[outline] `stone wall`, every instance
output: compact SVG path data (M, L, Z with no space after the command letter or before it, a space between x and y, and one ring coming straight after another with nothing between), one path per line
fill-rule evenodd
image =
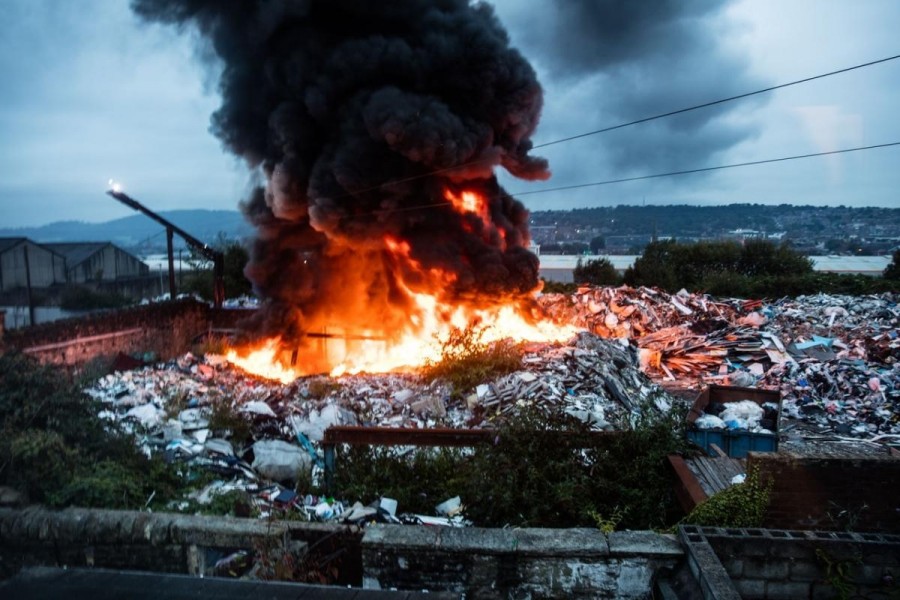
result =
M151 352L163 359L170 358L188 350L192 339L207 332L209 306L190 300L184 300L92 314L84 317L63 320L15 331L7 331L0 343L0 351L18 350L36 357L43 362L69 366L80 366L97 357L111 357L122 351L127 354Z
M900 536L868 533L751 529L729 529L683 526L678 533L687 551L687 564L700 586L705 600L825 598L844 597L888 597L900 589L894 579L900 572Z
M504 529L416 527L382 525L367 527L362 543L364 587L372 589L429 590L459 592L473 598L643 598L649 596L655 576L660 569L673 567L684 555L680 545L673 537L647 531L603 533L595 529Z
M758 468L764 481L774 480L770 506L765 518L765 526L772 528L795 529L849 529L860 531L900 532L900 494L885 492L895 488L900 480L900 458L888 455L855 459L843 458L804 457L786 453L749 453L747 470Z

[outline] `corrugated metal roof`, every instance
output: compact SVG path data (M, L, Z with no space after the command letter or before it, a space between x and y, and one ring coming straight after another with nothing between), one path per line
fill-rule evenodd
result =
M93 255L100 251L107 246L111 245L111 242L78 242L74 243L46 243L41 245L59 254L63 255L66 259L68 268L72 268L88 259Z
M20 237L10 237L8 238L0 238L0 253L4 252L9 249L12 248L25 241L28 238Z

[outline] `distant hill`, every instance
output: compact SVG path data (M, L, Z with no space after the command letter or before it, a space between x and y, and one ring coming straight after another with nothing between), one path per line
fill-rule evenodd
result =
M38 242L110 241L126 249L150 249L164 247L166 243L165 228L155 221L143 215L134 215L102 223L89 223L77 221L61 221L38 227L14 228L0 228L0 237L27 237ZM197 210L161 211L161 215L200 240L213 242L222 234L229 238L240 239L251 235L253 230L239 211L219 210ZM184 246L176 235L175 244L179 247Z

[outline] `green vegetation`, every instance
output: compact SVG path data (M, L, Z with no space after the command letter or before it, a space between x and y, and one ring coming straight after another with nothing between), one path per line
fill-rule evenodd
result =
M724 527L760 527L769 505L772 480L764 484L761 480L758 470L752 470L743 483L734 485L714 495L699 505L683 519L684 523L703 526Z
M886 267L883 273L883 279L895 281L900 280L900 249L894 251L892 258L892 262Z
M522 355L519 347L510 340L502 340L492 343L482 341L487 330L483 327L470 326L464 329L454 329L442 346L440 361L429 361L426 365L423 373L426 378L446 380L451 386L452 394L458 398L473 390L474 386L492 377L514 371L520 368Z
M224 253L224 286L226 299L252 294L252 286L244 275L244 270L249 260L249 254L246 248L238 241L220 235L212 247ZM208 261L192 250L192 257L188 261L192 267L192 271L184 275L185 281L181 286L183 292L196 294L204 299L212 300L213 286L213 274L212 269Z
M118 308L129 305L134 303L134 301L118 294L110 292L95 291L83 286L72 286L63 291L60 298L60 307L65 310L81 310L104 309Z
M60 368L41 365L31 358L18 354L4 354L0 360L0 485L7 485L24 492L32 502L56 506L76 505L80 506L131 509L142 508L152 496L155 506L173 498L181 485L181 479L158 458L148 459L137 449L133 438L110 423L97 419L98 404L82 393Z
M549 280L542 278L543 287L541 291L547 294L554 293L569 294L573 294L578 290L578 285L574 283L566 283Z
M352 447L337 459L336 484L340 497L370 499L384 495L397 499L404 511L432 514L435 505L458 494L466 505L464 514L480 526L591 527L651 528L672 525L679 515L673 501L671 481L666 464L666 455L683 449L682 414L661 415L653 407L643 407L643 415L627 431L603 436L594 446L580 447L588 428L583 423L567 416L547 416L532 409L501 423L494 441L469 449L421 449L401 457L391 449L376 447Z
M633 286L656 286L672 293L683 287L689 290L706 292L718 296L749 297L777 297L819 293L846 294L854 295L894 291L897 285L887 279L862 275L850 275L813 272L811 260L784 245L776 245L766 241L747 241L742 245L735 242L704 242L681 244L673 240L650 243L640 258L625 273L624 282Z
M621 278L612 263L608 258L604 258L592 259L585 262L579 259L573 272L574 280L578 283L586 283L595 285L614 286L621 284Z

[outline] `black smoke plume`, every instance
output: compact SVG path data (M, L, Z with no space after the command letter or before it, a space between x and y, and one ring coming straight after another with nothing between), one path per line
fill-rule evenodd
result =
M132 0L133 11L147 20L192 28L219 62L222 105L212 118L212 130L230 150L264 173L265 181L244 203L244 212L258 230L246 274L267 302L259 333L291 338L327 323L352 323L360 329L397 330L415 309L409 291L436 291L443 301L483 303L525 294L537 286L538 259L528 251L527 210L499 187L492 170L500 165L519 178L544 179L549 176L546 161L528 155L542 105L542 91L531 66L510 43L490 5L458 0ZM486 218L453 210L444 197L446 191L475 190L489 202ZM401 260L386 245L408 245L408 260Z

